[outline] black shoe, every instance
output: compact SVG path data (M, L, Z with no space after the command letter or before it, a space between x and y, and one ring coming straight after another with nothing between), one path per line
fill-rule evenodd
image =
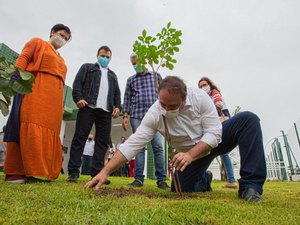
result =
M164 190L171 190L171 189L166 182L167 181L157 181L157 187Z
M212 190L211 184L213 177L213 175L211 171L207 171L209 178L209 183L208 190L206 190L211 192Z
M137 179L135 179L132 183L128 184L129 186L136 187L142 187L143 186L143 182Z
M106 185L108 185L112 182L110 180L106 179L107 180L103 183Z
M251 202L255 202L259 204L263 203L262 202L261 196L256 190L252 188L249 188L242 191L239 191L239 198L240 198L246 201Z
M67 177L67 182L76 183L78 178L78 175L74 174L70 174L68 178Z

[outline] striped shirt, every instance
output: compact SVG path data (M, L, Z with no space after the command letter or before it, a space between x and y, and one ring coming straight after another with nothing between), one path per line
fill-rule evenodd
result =
M158 98L158 94L155 81L154 76L152 72L148 72L144 75L136 74L128 78L125 91L124 98L124 103L122 112L129 114L131 118L143 119L148 110ZM160 83L162 79L160 75L161 74L157 74L158 82Z

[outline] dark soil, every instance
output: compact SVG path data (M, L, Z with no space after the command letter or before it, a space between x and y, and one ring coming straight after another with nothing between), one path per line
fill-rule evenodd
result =
M180 200L181 199L186 199L195 198L196 196L192 194L188 193L183 193L181 197L180 195L175 193L171 193L167 191L166 194L160 193L146 192L142 190L138 190L133 188L121 188L117 189L111 188L99 188L101 189L96 189L92 192L97 196L113 196L118 197L137 196L145 196L149 198L161 198L176 199Z

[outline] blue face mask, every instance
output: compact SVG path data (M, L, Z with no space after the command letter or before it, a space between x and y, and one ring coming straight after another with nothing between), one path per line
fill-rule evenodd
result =
M105 57L100 56L98 59L98 63L102 66L100 67L107 67L109 65L110 59Z

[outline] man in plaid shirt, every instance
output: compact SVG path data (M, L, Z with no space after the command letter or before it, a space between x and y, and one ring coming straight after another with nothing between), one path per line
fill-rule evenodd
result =
M158 94L156 86L156 82L153 73L148 71L143 71L142 69L138 68L136 64L138 59L137 55L133 53L130 57L131 62L136 72L136 74L128 78L127 82L124 96L123 117L123 128L126 132L126 128L128 125L128 118L130 115L130 122L132 129L133 133L136 131L140 124L147 111L158 98ZM164 154L162 143L162 137L158 132L151 141L151 143L154 155L155 170L155 174L157 178L157 187L166 190L170 188L165 181L166 177ZM143 175L145 160L145 149L144 149L135 156L136 163L135 180L129 185L137 187L142 187L144 180L144 175ZM160 75L161 74L157 74L158 83L160 83L162 79Z

